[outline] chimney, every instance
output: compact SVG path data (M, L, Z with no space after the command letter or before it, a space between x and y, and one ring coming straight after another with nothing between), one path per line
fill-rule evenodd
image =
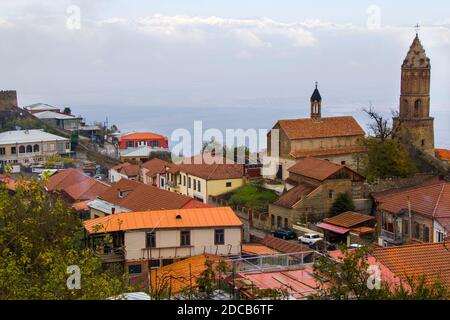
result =
M111 209L111 214L114 215L116 210L116 209L117 208L113 207Z

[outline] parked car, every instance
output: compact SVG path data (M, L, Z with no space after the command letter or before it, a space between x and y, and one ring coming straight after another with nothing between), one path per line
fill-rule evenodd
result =
M349 245L348 248L354 249L363 248L363 245L355 243L353 243Z
M314 244L319 241L323 240L323 238L318 234L311 233L307 233L302 236L298 237L298 240L303 243L311 245Z
M288 228L281 228L272 233L272 235L275 237L280 238L284 240L289 240L294 239L297 237L296 233L292 230Z

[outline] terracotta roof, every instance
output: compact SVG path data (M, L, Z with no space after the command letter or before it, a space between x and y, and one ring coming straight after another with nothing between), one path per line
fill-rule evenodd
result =
M435 149L435 154L438 159L446 161L450 161L450 150L446 149Z
M427 184L409 188L395 190L388 193L374 194L374 197L378 204L376 209L396 214L395 213L408 209L408 196L411 206L411 211L442 222L443 224L448 226L448 220L450 217L450 182L440 181L442 182L435 183L428 185Z
M328 156L345 154L362 153L366 151L366 149L364 146L360 146L356 145L357 146L351 146L339 148L329 149L302 150L299 150L293 151L289 154L294 158L300 158L313 157Z
M261 244L278 251L282 253L294 253L306 251L311 251L308 247L304 246L301 244L292 243L292 242L281 239L268 235L261 241Z
M320 159L316 158L306 158L299 161L288 169L289 172L307 177L312 178L316 180L322 181L326 179L332 175L345 168L345 166L336 164L327 160Z
M211 208L184 209L170 210L145 211L141 212L125 212L89 220L84 222L85 229L90 233L100 233L131 230L154 229L168 229L191 228L236 227L241 227L242 223L234 212L230 207L215 207ZM96 226L103 226L102 230L96 230Z
M319 121L308 118L302 119L280 120L277 122L290 140L316 138L350 136L366 135L364 131L352 116L344 116L342 117L322 117Z
M268 247L262 244L256 243L248 243L242 245L242 253L252 254L263 255L270 255L279 253L280 252L276 250Z
M168 138L164 136L159 134L148 132L135 132L137 133L132 133L124 135L119 138L122 140L136 140L143 139L141 140L152 139L159 139L164 138L162 139L166 139Z
M330 218L324 219L324 222L338 226L346 228L351 228L375 219L373 216L371 216L364 214L360 214L362 213L348 211L335 216Z
M46 189L51 192L56 191L60 191L66 194L74 201L78 200L82 201L95 199L100 194L106 191L110 186L87 175L80 170L74 169L68 169L57 172L49 178L46 184Z
M274 203L276 205L287 208L293 208L295 204L301 200L303 196L304 197L308 195L314 190L316 189L316 187L306 183L300 183L298 185L281 195Z
M72 208L77 211L85 211L89 210L88 203L92 201L93 200L84 200L86 201L78 202L72 205Z
M97 198L133 211L157 210L166 209L177 209L182 208L187 205L191 206L205 207L205 205L194 199L177 193L165 190L149 185L144 184L139 182L126 179L122 179L102 193ZM127 191L127 194L120 196L118 191Z
M244 166L237 164L178 164L178 170L185 173L207 180L212 180L233 179L242 178L244 175Z
M159 173L161 173L160 174L165 172L165 168L171 164L167 162L159 159L157 157L146 162L141 166L149 171L146 174L149 176L153 176Z
M127 176L128 177L132 177L139 176L140 172L140 166L136 164L132 164L128 162L124 162L113 167L111 169L116 171Z
M398 277L405 280L407 276L412 277L420 277L425 275L428 283L431 284L438 279L450 289L450 243L447 242L445 246L444 243L426 243L398 246L383 248L376 248L373 253L375 259L386 267Z
M170 285L171 293L176 294L182 292L182 291L191 287L197 287L197 280L202 273L206 268L205 262L208 260L213 262L213 269L222 258L218 256L204 254L202 255L194 256L157 269L152 270L151 274L152 286L153 289L161 289ZM170 278L170 284L166 281Z

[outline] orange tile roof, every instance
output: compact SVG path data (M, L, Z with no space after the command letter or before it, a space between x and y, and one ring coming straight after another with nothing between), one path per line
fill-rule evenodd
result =
M350 146L346 147L330 149L326 149L306 150L300 150L292 151L290 154L292 157L297 159L300 158L312 157L329 156L345 154L362 153L366 151L366 148L363 146Z
M306 158L299 161L288 169L289 172L311 178L321 181L326 179L332 175L345 168L345 166L336 164L330 161L316 158Z
M88 203L92 201L93 200L85 200L87 201L78 202L72 205L72 208L77 211L85 211L89 210Z
M438 159L446 161L450 161L450 150L446 149L435 149L435 154Z
M286 134L290 140L316 138L349 136L364 136L365 132L364 131L352 116L345 116L341 117L324 117L319 120L321 121L316 121L309 118L302 119L280 120L278 122L279 126Z
M177 209L182 208L187 205L191 207L196 206L203 207L203 204L192 198L173 192L165 190L149 185L144 184L139 182L126 179L121 179L97 197L103 200L133 211L159 210L164 209ZM128 191L128 195L120 197L118 192L122 190Z
M191 287L193 288L197 287L197 280L200 276L207 268L205 264L207 260L211 261L213 264L213 269L222 258L218 256L204 254L202 255L194 256L151 271L152 290L156 290L164 288L168 289L169 285L172 294L177 294Z
M128 177L134 177L139 176L140 172L140 166L137 164L132 164L128 162L124 162L113 167L111 169L116 171L127 176Z
M375 217L364 214L360 214L362 213L348 211L335 216L330 218L324 219L324 222L338 226L346 228L351 228L364 223L375 219Z
M106 191L110 186L87 175L80 170L76 169L67 169L58 172L50 177L46 183L47 190L51 192L56 191L61 191L68 195L73 201L80 200L91 200L96 198L100 194Z
M186 173L206 180L212 180L233 179L242 178L244 175L244 166L239 164L181 164L177 166L178 171Z
M450 219L450 182L440 181L432 184L428 184L402 189L394 190L387 193L374 194L373 196L377 203L377 209L395 214L408 209L408 197L411 205L411 211L442 222L448 227L448 219Z
M143 139L141 140L154 139L159 139L164 138L162 139L166 139L168 138L162 135L150 132L135 132L137 133L132 133L124 135L119 138L122 140L136 140Z
M408 277L417 277L426 276L427 283L430 284L439 279L446 286L450 289L450 243L447 242L445 246L444 243L424 243L382 248L376 248L373 253L376 260L385 266L398 277L405 280Z
M100 233L131 230L154 229L171 229L188 228L241 227L242 223L234 212L230 207L214 207L212 208L180 209L174 210L166 210L135 212L125 212L89 220L84 222L85 229L90 233ZM102 226L102 230L96 230L96 226ZM182 218L177 218L179 216Z
M252 254L263 255L268 255L280 253L280 252L274 249L268 247L264 245L257 243L248 243L242 245L242 253Z
M149 176L153 176L159 173L160 174L164 173L166 169L166 167L171 165L171 164L165 161L161 160L157 158L155 158L145 162L142 166L142 167L148 170L147 175Z
M316 189L316 187L306 183L301 183L296 186L288 191L282 194L274 203L276 205L287 208L293 208L295 204L299 202L302 198L308 195L314 190Z

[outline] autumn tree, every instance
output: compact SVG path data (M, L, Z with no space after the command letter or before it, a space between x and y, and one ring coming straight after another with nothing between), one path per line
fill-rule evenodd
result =
M59 197L47 193L40 182L28 181L19 183L15 194L11 196L2 187L0 191L0 299L55 299L59 300L74 299L103 299L120 294L129 290L128 282L123 272L115 273L103 270L101 260L89 249L85 248L83 243L84 231L81 222ZM80 271L80 289L70 289L67 284L70 274L67 273L69 266L78 266ZM76 285L76 281L68 282Z
M330 215L333 216L337 215L344 212L351 211L355 210L355 206L352 199L350 194L348 193L339 193L336 198L330 210Z

